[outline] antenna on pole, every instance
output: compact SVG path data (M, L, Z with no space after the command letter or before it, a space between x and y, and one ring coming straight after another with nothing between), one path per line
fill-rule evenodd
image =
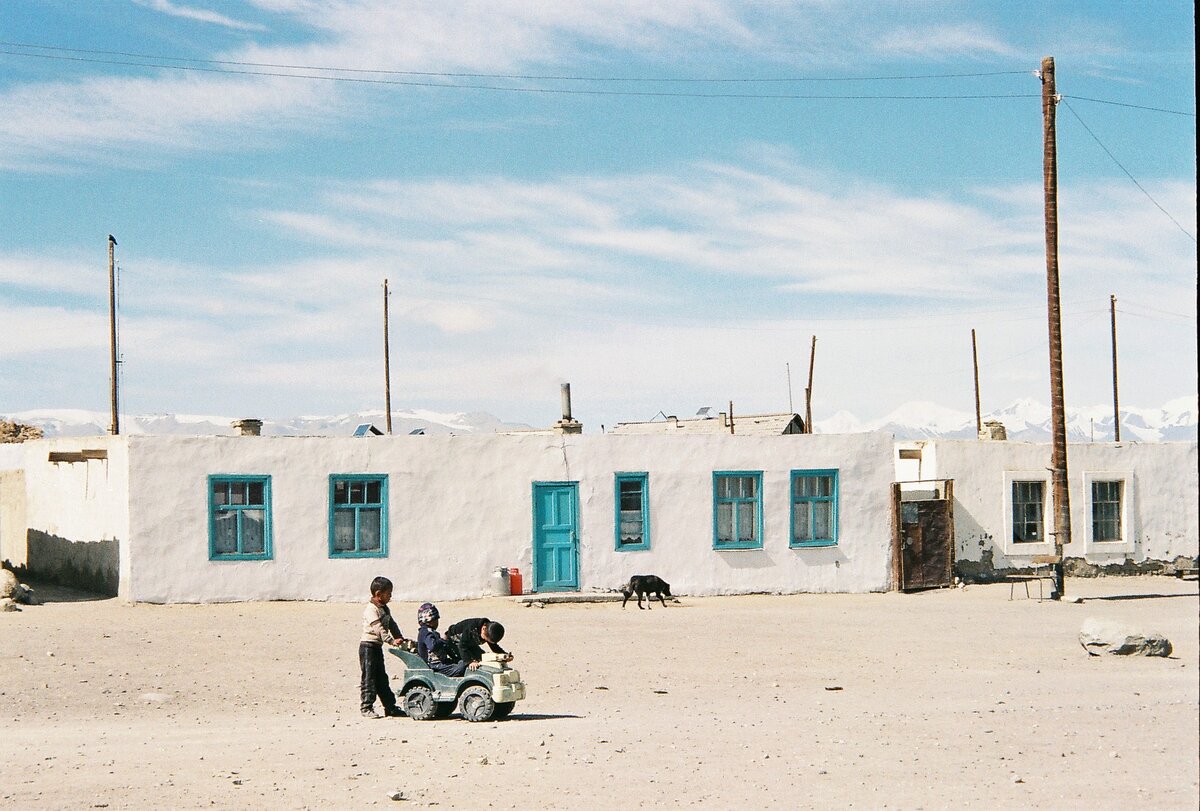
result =
M805 414L805 433L812 433L812 399L813 377L815 358L816 336L813 334L811 343L810 362L808 376L808 384L805 390L806 409Z
M1041 64L1042 100L1044 140L1044 197L1051 399L1053 447L1051 465L1054 509L1055 599L1064 597L1064 572L1062 560L1064 545L1071 542L1071 527L1067 467L1067 456L1062 355L1061 313L1058 259L1057 168L1055 111L1059 97L1056 93L1054 59L1046 56Z
M1114 442L1121 442L1120 430L1121 430L1118 389L1117 341L1115 307L1116 299L1114 293L1110 298L1110 305L1112 352L1113 401L1114 417Z
M785 366L787 378L789 405L789 412L794 413L793 399L792 382L790 372L790 363L785 362Z
M392 416L391 393L390 362L389 300L388 280L386 277L383 284L383 316L384 350L385 392L386 431L387 435L392 435Z
M120 435L119 412L118 379L118 360L116 298L115 249L117 243L111 233L108 237L108 260L110 343L110 395L111 417L109 432L113 435Z
M976 332L973 327L971 333L974 376L974 385L975 407L977 437L981 434L982 430L981 413L981 408L978 359L977 355Z

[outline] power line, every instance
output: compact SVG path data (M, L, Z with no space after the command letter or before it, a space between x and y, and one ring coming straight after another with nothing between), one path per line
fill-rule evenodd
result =
M1072 99L1123 107L1165 113L1182 116L1191 117L1195 118L1197 113L1142 105L1114 101L1080 96L1062 94L1060 98L1067 99Z
M823 94L771 94L711 92L639 91L525 87L386 79L214 68L191 65L174 65L19 52L0 50L0 54L64 61L137 67L144 67L232 75L241 75L365 84L526 93L623 97L655 97L764 100L970 100L1036 98L1037 94L1018 93L1008 94L863 94L845 95Z
M948 78L973 78L1027 74L1027 70L1014 70L960 73L867 76L753 77L637 77L517 74L470 72L449 72L319 66L181 57L94 49L81 49L39 44L0 41L0 47L9 47L126 57L149 60L189 62L207 64L279 69L388 75L439 77L594 82L701 83L765 83L885 81L943 79ZM166 67L151 64L147 66Z
M1081 118L1070 104L1064 98L1063 103L1072 114L1103 150L1145 196L1185 234L1191 241L1196 242L1196 238L1189 232L1164 208L1150 194L1103 143L1087 124Z

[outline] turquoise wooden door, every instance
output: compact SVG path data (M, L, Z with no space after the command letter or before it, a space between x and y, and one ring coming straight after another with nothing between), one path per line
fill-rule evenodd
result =
M577 482L560 483L534 483L533 488L533 542L534 588L535 592L578 590Z

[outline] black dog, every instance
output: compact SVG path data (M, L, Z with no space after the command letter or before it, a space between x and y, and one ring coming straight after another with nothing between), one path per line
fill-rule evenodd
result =
M648 611L652 599L651 595L656 594L665 608L665 596L671 596L670 585L656 575L634 575L627 584L620 589L625 597L621 608L625 608L627 602L630 597L636 595L639 609L643 609L642 598L646 595L647 609Z

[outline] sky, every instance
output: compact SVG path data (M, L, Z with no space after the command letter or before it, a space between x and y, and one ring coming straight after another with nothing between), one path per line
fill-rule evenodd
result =
M1056 65L1061 298L1067 407L1112 402L1110 296L1116 296L1121 404L1145 408L1197 394L1195 26L1191 2L1038 2L641 0L437 2L310 0L5 0L0 26L0 413L49 408L109 409L107 235L117 239L122 412L278 417L383 408L383 279L390 281L392 408L490 412L502 419L543 426L559 418L559 383L572 383L574 414L586 428L734 404L736 414L802 410L814 335L813 422L844 409L867 421L915 399L973 412L971 329L976 330L984 412L1023 398L1049 403L1040 60L1053 55Z

